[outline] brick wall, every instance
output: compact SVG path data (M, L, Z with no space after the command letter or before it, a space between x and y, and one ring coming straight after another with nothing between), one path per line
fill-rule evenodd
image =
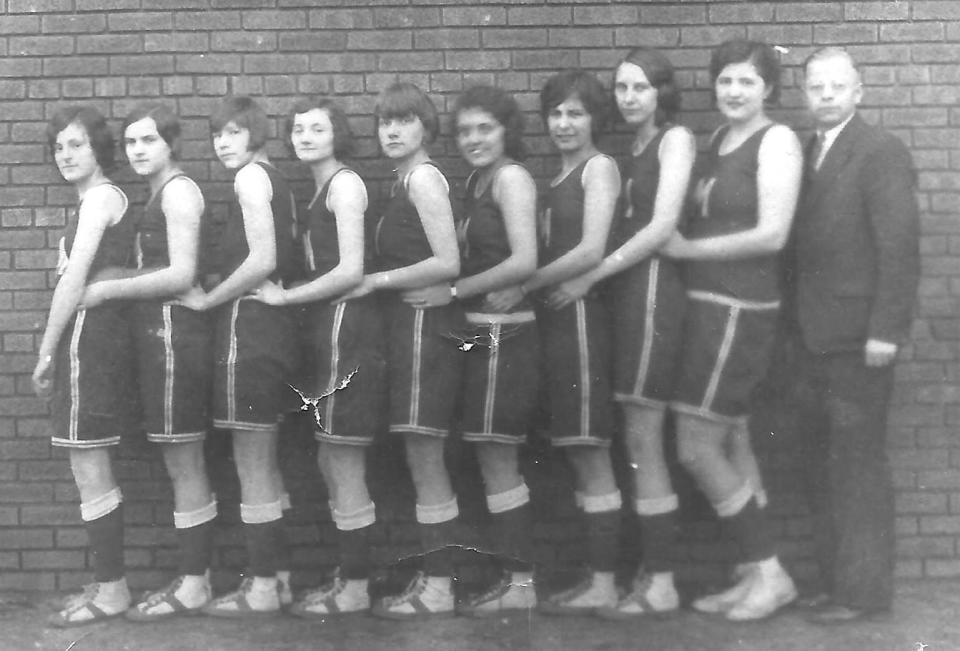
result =
M786 90L778 117L802 130L806 125L796 84L798 63L817 45L844 45L863 65L866 87L863 114L897 133L910 145L920 171L920 201L923 213L923 276L912 343L903 351L891 424L890 449L896 471L900 577L960 576L960 447L953 433L960 418L960 381L956 359L960 281L960 107L960 70L955 62L960 40L960 4L952 1L786 2L551 0L369 0L355 7L333 0L0 0L0 345L0 588L66 588L85 580L85 537L79 525L76 493L64 454L49 448L45 406L31 395L29 376L54 281L55 245L74 195L59 179L43 141L44 120L63 102L93 103L118 124L134 101L161 96L176 107L186 125L185 165L215 205L230 191L210 149L205 116L227 92L261 97L272 116L281 116L297 93L329 93L341 97L362 139L357 165L374 184L388 176L388 165L376 160L370 112L376 92L399 75L429 89L443 111L459 90L474 81L495 82L515 92L530 115L531 168L542 180L555 162L535 112L537 93L545 78L561 66L595 68L606 79L622 51L640 43L664 48L679 68L685 108L682 120L704 135L716 125L705 71L710 47L731 36L747 36L784 46ZM117 470L127 498L128 559L134 584L156 584L173 566L170 488L154 449L132 438L122 449ZM797 489L802 473L793 459L799 432L780 403L775 377L755 426L775 497L774 508L790 566L802 576L810 573L809 527ZM302 427L289 427L281 452L294 497L295 564L309 573L331 564L332 527L321 507L326 501L313 468L310 436ZM533 447L526 458L539 514L539 558L549 567L578 556L581 546L554 541L574 537L567 474L545 446ZM384 562L414 548L411 488L395 441L381 441L374 449L371 471L383 526L378 533L378 559ZM218 565L237 568L243 560L237 525L235 478L223 436L209 441L209 452L223 508ZM678 552L689 560L688 577L708 574L728 549L715 545L716 527L686 482L687 543ZM476 468L467 450L455 443L450 450L468 521L483 517ZM456 181L466 172L445 135L434 150ZM291 163L278 141L269 149L304 191L308 186L304 171ZM620 154L627 139L620 134L604 139L605 148ZM121 183L133 182L130 172L119 172Z

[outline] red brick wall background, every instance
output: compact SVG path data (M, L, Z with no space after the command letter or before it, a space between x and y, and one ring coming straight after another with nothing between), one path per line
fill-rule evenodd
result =
M807 126L797 85L799 64L814 47L845 45L864 68L866 118L896 132L911 148L920 173L923 274L911 344L902 353L889 436L898 494L899 577L960 577L960 446L954 433L960 414L957 350L960 283L960 65L960 3L949 0L783 2L552 0L368 0L356 6L335 0L0 0L0 571L0 588L67 588L85 580L85 535L80 527L76 492L64 454L49 447L45 405L32 396L29 379L54 280L55 246L74 194L59 178L44 143L45 119L63 102L95 103L118 125L130 106L141 99L164 97L185 121L184 163L216 208L230 190L209 146L206 115L225 93L244 93L262 99L272 117L282 116L296 94L333 93L344 103L362 140L357 165L375 187L390 171L377 159L370 114L377 91L399 76L427 88L443 112L459 90L476 81L493 82L514 91L529 114L531 169L542 180L555 162L535 112L538 91L547 76L565 65L595 69L608 83L611 68L625 50L640 43L664 48L679 69L685 100L681 120L705 135L720 121L711 106L706 69L710 48L727 37L744 36L783 46L785 91L779 118L801 130ZM134 584L155 584L174 567L170 488L156 451L134 435L122 448L118 468L127 501L128 559ZM788 563L802 577L812 569L795 449L801 433L778 402L777 378L756 425ZM296 567L311 574L332 563L332 529L312 460L313 444L303 427L286 430L281 454L296 506L291 515ZM565 468L542 446L534 447L526 459L538 512L538 558L548 568L579 557ZM411 491L395 441L376 445L370 472L379 506L378 561L414 550ZM244 559L237 529L235 481L223 436L214 436L208 446L224 514L217 561L220 567L239 567ZM716 531L701 502L688 491L686 540L677 556L688 560L687 579L714 572L727 549L714 544ZM454 443L450 452L468 522L483 518L478 476L468 450ZM465 174L445 130L434 151L456 181ZM275 139L268 150L305 191L307 178ZM627 138L622 130L602 142L611 153L621 153ZM126 185L134 179L125 170L115 177Z

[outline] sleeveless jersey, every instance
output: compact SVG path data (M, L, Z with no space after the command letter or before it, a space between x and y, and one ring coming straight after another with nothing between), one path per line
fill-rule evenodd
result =
M540 267L547 265L563 255L579 244L582 238L584 201L585 193L581 177L587 164L598 156L607 156L603 154L597 154L581 163L556 184L550 187L543 205L546 206L540 215L540 226L539 230L540 244L538 263Z
M136 251L137 255L137 267L141 269L145 268L164 267L169 266L169 246L167 238L167 228L166 219L162 207L162 196L168 184L176 179L183 178L187 179L196 187L195 183L184 174L177 174L166 181L157 193L149 200L137 225ZM201 217L201 224L204 224L205 212Z
M119 187L113 184L107 184L122 196L124 207L124 213L119 222L105 229L97 251L89 269L88 278L92 278L99 271L108 267L128 267L133 261L135 223L128 209L127 197ZM68 219L64 235L60 242L60 258L57 268L57 275L63 275L77 234L81 201Z
M475 171L468 177L464 205L464 218L458 225L458 237L461 253L461 277L476 275L496 266L509 257L512 253L502 212L493 195L493 186L502 166L494 174L490 182L480 195L476 196L476 188L479 175ZM486 298L482 295L466 299L465 304L467 309L481 309ZM529 303L525 300L512 309L510 312L531 309ZM507 163L507 165L517 165L517 163Z
M418 211L409 198L408 193L409 178L415 169L393 184L388 201L384 207L375 232L376 265L377 271L387 271L408 266L429 258L433 256L433 251L426 236ZM432 166L444 176L433 162L427 162Z
M336 216L327 206L327 202L331 185L334 179L342 173L352 174L359 177L351 168L342 168L333 174L307 208L307 217L301 237L303 244L307 277L311 280L315 279L327 273L339 264L340 258ZM368 246L365 239L365 249L370 250ZM365 261L370 255L365 255Z
M611 249L617 249L649 224L653 215L654 204L658 187L660 174L659 147L666 132L673 126L666 123L658 133L638 155L630 157L624 169L621 205L611 229Z
M294 197L286 180L278 169L267 163L256 162L266 173L272 186L271 208L273 216L276 247L276 267L269 277L271 281L287 285L298 276L295 249L296 230ZM243 218L239 202L235 199L232 205L221 235L219 263L217 272L225 279L236 270L249 254Z
M720 130L712 142L694 190L693 212L686 223L685 236L690 239L711 237L744 231L755 227L758 222L758 194L757 175L759 146L772 124L758 130L733 151L722 155L718 151L727 129ZM779 300L779 293L776 253L735 260L689 260L684 264L688 289L712 292L746 300L767 301Z

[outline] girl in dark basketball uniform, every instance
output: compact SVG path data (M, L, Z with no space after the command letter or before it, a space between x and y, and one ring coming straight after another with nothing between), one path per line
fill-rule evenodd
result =
M214 339L213 422L216 427L231 431L241 494L240 512L247 544L249 572L239 589L211 601L203 611L214 616L239 617L279 611L283 584L278 584L278 558L282 545L283 498L277 456L278 418L291 391L287 384L296 363L294 318L285 308L272 306L253 300L250 294L267 279L287 285L296 278L294 202L287 182L266 156L267 119L263 109L248 97L233 97L226 100L209 119L215 153L227 170L234 171L233 189L236 198L218 243L220 248L214 271L222 281L207 292L197 286L180 298L184 305L198 311L215 310Z
M80 306L86 283L105 268L126 266L132 257L134 232L125 194L105 175L113 165L115 142L102 115L94 108L72 106L58 110L46 127L50 151L63 178L74 186L78 194L78 207L71 213L60 246L59 275L32 378L34 388L39 396L51 398L53 445L68 448L72 472L80 493L80 511L88 534L95 579L81 594L67 598L63 609L51 616L51 624L62 627L82 625L122 614L130 605L123 558L123 521L122 496L112 471L111 450L124 434L136 428L134 354L127 318L127 307L121 302L109 302L87 309Z
M594 613L598 608L615 606L618 597L613 578L617 557L621 496L614 479L609 448L614 427L610 374L611 356L611 333L607 312L597 295L590 293L578 297L569 293L563 284L592 270L603 258L620 187L619 171L614 160L598 151L594 141L607 125L612 109L608 93L593 75L572 69L550 77L541 92L541 114L561 158L561 170L551 184L542 209L539 269L514 292L516 302L531 292L541 300L537 311L552 444L563 448L572 467L576 499L586 518L589 577L571 589L554 595L541 606L543 611L558 614Z
M400 291L423 288L455 279L459 272L459 255L447 180L430 158L426 148L438 133L438 113L429 98L413 84L398 82L382 91L376 109L379 143L386 157L396 166L397 179L382 210L376 233L376 272L367 272L360 285L340 300L357 299L375 291L382 292L386 330L389 389L389 431L404 435L406 456L416 491L416 517L425 558L423 567L403 593L382 599L373 608L374 614L388 618L401 619L453 614L452 555L447 547L454 542L458 505L444 461L444 444L453 416L453 392L459 383L462 355L452 334L464 331L463 310L458 304L426 308L405 303Z
M732 40L719 46L712 56L710 69L718 107L728 122L715 133L696 187L697 208L681 236L675 235L664 249L666 254L685 261L688 304L677 391L671 405L677 414L679 457L713 505L718 515L730 524L740 547L744 569L741 580L729 591L695 600L695 609L722 614L728 619L738 621L765 618L797 596L793 582L780 564L765 512L757 503L754 482L731 460L727 449L731 433L746 422L751 392L767 371L779 306L777 256L787 240L800 186L802 156L798 139L788 127L773 122L765 113L765 104L778 99L780 71L776 53L767 44Z
M458 300L463 305L469 326L464 355L463 412L461 422L464 440L475 442L492 524L491 543L500 556L503 578L496 585L461 604L461 614L485 616L537 606L533 583L531 522L529 490L519 469L519 449L530 427L538 396L538 339L532 303L505 301L512 289L528 278L536 269L536 186L529 172L517 162L522 155L523 116L515 100L503 90L488 86L475 86L458 97L454 109L456 140L461 153L474 170L467 181L463 220L459 223L462 275L457 281L406 292L403 298L412 305L435 306Z
M598 282L611 277L608 295L613 322L614 360L614 398L622 409L626 447L632 470L634 507L642 526L643 570L635 577L631 591L613 608L603 608L598 614L611 618L637 617L675 612L679 606L670 557L676 535L678 500L671 483L663 451L663 423L666 406L673 396L685 295L677 264L656 254L676 229L682 209L695 156L695 142L689 129L670 123L681 103L671 63L658 51L641 47L629 52L614 72L614 96L622 118L636 130L631 155L623 175L622 208L612 230L613 251L594 269L559 286L570 296L584 296Z
M201 223L206 205L198 186L179 168L180 124L175 113L160 103L144 103L134 108L124 122L124 146L132 169L149 182L150 197L137 224L136 269L112 270L114 278L89 285L82 301L87 309L108 300L132 299L133 331L144 424L148 439L160 444L174 491L174 521L180 544L180 575L165 588L151 593L127 612L129 620L150 621L199 610L212 598L208 574L211 559L213 526L218 509L206 471L203 443L209 423L209 393L212 370L210 354L211 334L207 315L173 303L171 299L188 290L197 279Z
M339 565L330 582L305 594L289 611L305 617L325 617L369 609L368 580L370 569L368 536L377 516L366 482L366 455L385 407L383 342L380 313L374 295L334 304L332 300L359 285L366 269L364 217L368 199L363 179L341 161L352 146L352 136L346 114L328 99L302 100L295 104L287 121L287 140L297 157L311 167L317 188L307 208L302 235L308 281L287 289L268 280L258 291L255 298L271 305L307 304L307 336L315 384L307 390L313 399L322 396L314 411L319 466L329 493L333 521L338 531Z

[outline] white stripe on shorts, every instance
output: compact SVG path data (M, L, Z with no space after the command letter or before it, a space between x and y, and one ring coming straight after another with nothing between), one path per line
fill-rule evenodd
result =
M640 364L638 371L633 393L638 396L642 395L645 387L649 370L650 356L653 344L655 323L654 323L656 307L656 292L658 283L659 267L659 258L653 257L650 262L648 269L648 280L645 307L645 316L644 331L639 360Z
M416 309L413 330L413 351L412 382L410 398L410 408L409 425L417 425L419 421L419 405L421 390L421 375L422 363L421 354L422 354L424 310L420 309Z
M340 349L339 342L343 319L347 303L341 303L336 306L330 337L331 355L329 374L329 385L322 391L328 395L324 398L323 417L321 425L329 434L334 432L333 422L334 406L337 392L336 388L340 381L339 367L340 363Z
M79 418L80 387L79 382L80 369L79 350L79 345L86 313L85 308L77 311L69 349L70 377L69 376L71 405L70 410L68 440L76 442L79 438L78 430Z
M737 330L737 325L741 311L740 307L730 306L724 334L717 356L716 362L705 393L702 407L706 409L711 410L725 365L729 357Z
M582 298L575 302L577 333L578 340L577 344L579 360L580 375L579 379L580 389L580 437L590 438L590 394L591 390L590 375L589 342L587 335L586 316L586 308Z
M234 422L238 422L236 411L236 389L235 384L236 380L237 340L236 326L239 312L240 298L234 300L231 309L228 350L227 369L227 421Z
M491 324L489 333L490 343L490 353L488 357L487 380L483 421L483 433L493 433L493 421L497 381L497 376L498 364L500 353L500 346L495 343L500 341L502 328L502 324Z
M165 351L165 372L163 406L163 434L170 437L173 433L173 405L174 385L175 363L172 339L173 329L171 311L171 306L163 303L162 310L164 333L163 339Z

